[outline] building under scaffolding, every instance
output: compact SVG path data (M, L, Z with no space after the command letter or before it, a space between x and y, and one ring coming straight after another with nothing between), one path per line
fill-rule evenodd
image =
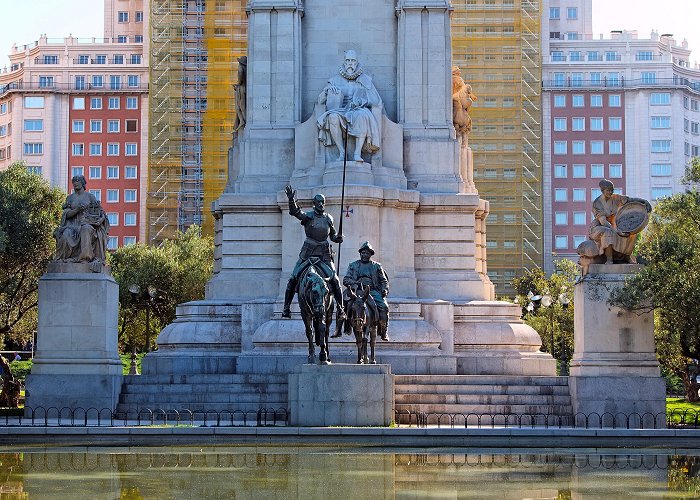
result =
M482 197L491 201L491 214L488 220L488 269L499 294L508 292L511 279L524 269L542 265L541 119L540 104L541 91L540 0L453 0L453 58L479 98L471 112L475 124L470 138L475 160L475 180ZM194 223L201 223L208 232L213 231L209 204L221 194L226 181L226 157L235 117L234 86L237 73L237 57L246 53L246 0L152 0L150 180L148 204L150 241L157 243Z
M499 294L509 293L511 280L525 269L542 265L542 204L541 101L541 47L540 40L541 0L453 0L454 12L452 19L453 62L461 68L463 76L479 98L470 111L474 125L469 141L474 153L474 179L481 197L490 201L491 212L487 222L487 253L489 274Z
M151 0L151 100L150 122L149 186L147 204L149 242L157 244L193 224L202 225L205 232L212 233L214 228L209 206L223 191L227 178L227 155L231 142L235 111L234 85L237 72L237 58L245 54L247 29L244 0Z

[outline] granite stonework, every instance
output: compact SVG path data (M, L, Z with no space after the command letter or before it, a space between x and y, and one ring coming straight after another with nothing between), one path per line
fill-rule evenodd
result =
M555 375L555 362L549 354L539 352L541 341L536 332L522 322L520 307L497 301L486 268L486 220L490 205L474 189L472 156L465 137L458 139L453 125L450 20L449 0L343 0L330 4L325 0L253 0L249 1L246 126L236 134L230 156L232 165L227 189L213 205L215 220L215 264L204 300L180 305L175 322L164 329L158 337L159 350L143 358L143 374L160 375L209 372L289 374L306 361L308 348L297 302L292 303L292 319L281 318L285 287L305 237L296 220L289 216L285 185L292 184L301 208L307 210L315 193L326 195L326 208L345 235L338 270L341 278L363 242L370 241L389 278L389 342L377 342L377 362L390 365L393 374L429 374ZM342 199L343 162L337 160L338 148L319 141L319 118L330 104L318 98L347 58L347 51L351 49L378 92L382 104L371 108L381 134L375 152L363 152L361 161L347 161L343 208ZM329 342L332 362L354 362L356 354L354 339L347 335Z
M665 412L665 384L660 375L659 364L655 354L653 313L640 314L609 305L608 300L612 291L622 286L625 280L642 267L635 264L591 264L587 275L575 286L575 298L574 353L571 363L569 383L574 413L597 414L659 414Z
M88 263L67 263L55 262L49 264L48 271L39 281L39 315L36 352L31 373L27 378L26 403L27 408L92 408L113 410L117 405L122 383L122 367L117 348L118 329L118 286L105 266L100 273L92 272Z
M390 366L381 364L370 365L336 364L326 366L303 364L294 369L288 379L288 399L292 425L305 426L388 426L393 420L394 396L394 382Z

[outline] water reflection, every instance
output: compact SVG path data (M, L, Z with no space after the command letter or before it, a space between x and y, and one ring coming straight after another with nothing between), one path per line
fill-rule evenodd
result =
M700 494L700 456L694 453L674 454L622 453L618 450L569 453L541 453L513 450L485 453L478 450L452 450L448 453L412 453L341 448L235 447L210 447L206 448L162 448L26 449L21 452L0 452L0 499L64 498L121 499L181 498L216 499L230 498L301 499L341 498L345 500L361 499L458 498L556 499L628 498L693 498Z

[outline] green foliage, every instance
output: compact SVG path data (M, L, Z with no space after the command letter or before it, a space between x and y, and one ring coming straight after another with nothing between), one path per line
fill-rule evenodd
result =
M119 355L122 363L123 371L123 375L128 375L131 367L131 353L124 353ZM141 371L141 364L142 360L146 353L137 353L137 369L140 375Z
M24 360L20 361L10 361L10 368L14 376L19 379L24 383L28 374L31 372L32 364L32 360Z
M200 227L192 226L184 233L179 233L177 238L166 242L160 247L139 244L120 248L110 255L109 262L112 267L112 274L119 285L120 317L120 346L129 353L134 346L141 345L148 351L159 329L174 321L177 304L203 298L205 285L213 271L213 238L201 236ZM150 317L149 323L151 334L146 341L146 306L148 302ZM128 287L132 284L137 284L141 292L137 297L133 297ZM155 298L149 299L146 292L149 286L155 287L156 293Z
M555 272L549 277L539 268L528 270L521 276L514 279L512 284L517 294L516 299L522 308L524 321L538 332L542 340L542 350L548 352L565 365L567 365L573 351L573 287L579 272L578 266L574 262L564 259L556 263ZM527 307L530 302L528 296L530 292L534 295L550 295L553 300L552 305L546 307L534 302L535 307L534 311L528 311ZM560 295L569 301L567 307L560 303L559 299Z
M60 223L61 206L66 193L57 188L51 188L47 182L39 176L28 172L23 163L14 163L7 170L0 172L0 340L5 337L22 342L30 337L32 330L36 329L36 313L38 282L54 252L55 244L53 233Z
M698 401L698 384L689 376L688 367L691 359L700 359L700 192L695 188L690 188L686 191L661 200L655 208L648 227L639 240L637 253L647 264L642 271L627 282L624 287L611 296L611 304L637 311L648 311L655 307L657 355L665 371L674 374L683 380L688 400ZM700 160L695 157L686 171L685 182L700 182Z

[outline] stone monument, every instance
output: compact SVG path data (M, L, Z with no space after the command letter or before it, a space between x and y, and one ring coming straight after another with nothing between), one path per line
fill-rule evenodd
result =
M393 374L432 374L555 375L555 362L549 354L539 352L541 341L536 332L522 322L518 305L495 301L494 288L486 273L485 224L490 205L479 197L472 179L472 158L466 133L455 130L449 0L341 0L329 8L327 0L250 0L249 4L245 126L236 133L231 154L231 177L224 193L212 206L215 217L215 271L204 300L181 305L176 321L164 329L158 337L159 351L145 356L143 374L192 373L247 373L290 374L307 360L307 345L297 304L292 303L290 320L282 317L285 289L304 237L295 219L287 215L286 185L295 186L300 207L306 211L319 191L326 195L326 211L343 219L344 251L337 270L345 270L363 241L371 241L391 284L389 342L379 343L377 362L390 365ZM355 341L345 337L329 342L332 362L355 362ZM344 168L346 178L344 207L340 206Z
M26 406L36 413L52 408L54 412L63 408L75 409L116 409L122 382L122 365L117 350L118 286L105 265L106 237L109 226L104 211L93 195L85 191L86 184L84 176L74 176L73 181L74 193L68 196L64 205L61 223L55 234L57 241L56 255L39 282L39 316L36 351L31 372L27 379ZM90 416L96 417L97 413L93 410Z

